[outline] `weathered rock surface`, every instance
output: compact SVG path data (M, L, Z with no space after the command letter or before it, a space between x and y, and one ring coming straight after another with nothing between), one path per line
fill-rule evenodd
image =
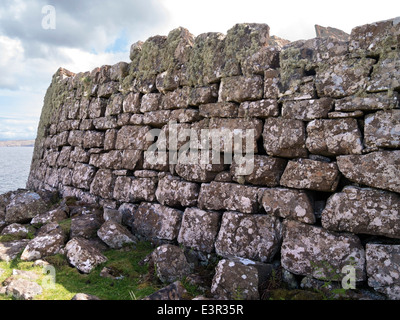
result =
M22 252L29 242L31 240L25 239L21 240L18 240L9 242L1 243L0 244L0 260L4 261L9 262L13 260L17 257L18 254Z
M70 300L102 300L96 296L88 294L82 293L78 293Z
M5 222L10 224L13 223L23 223L30 222L31 219L38 214L43 213L47 210L47 206L45 201L41 198L39 194L32 192L27 191L20 193L16 194L14 198L10 201L6 208Z
M289 161L289 162L281 178L280 184L290 188L303 189L307 189L319 191L331 192L335 191L338 185L340 177L340 174L336 163L329 163L307 159L301 159L297 161Z
M153 252L152 255L153 260L158 278L163 282L171 283L177 280L180 280L192 273L193 268L188 262L183 250L179 247L172 245L166 244L156 248Z
M84 273L89 273L98 265L107 261L107 258L98 250L89 243L86 239L80 238L74 238L68 242L65 247L66 251L67 258L69 263L75 267L80 271Z
M100 228L103 223L103 218L99 215L95 213L89 213L91 214L82 215L71 218L71 229L70 234L71 238L80 237L87 239L96 237L98 229Z
M249 161L245 161L239 164L235 162L231 165L231 173L233 181L241 183L246 182L255 185L274 187L279 185L279 182L287 163L285 159L271 157L265 156L255 155L251 164ZM253 168L250 171L250 165ZM241 174L242 172L247 174ZM249 166L249 169L246 168Z
M365 117L365 123L364 132L365 142L366 147L372 148L376 147L385 148L400 148L400 110L395 110L379 111L373 114L370 114Z
M314 224L316 221L313 205L305 191L281 188L269 188L264 190L262 194L261 203L266 213L274 216L296 220L305 223Z
M119 249L126 245L136 244L137 240L131 232L127 229L118 223L113 221L106 221L100 228L97 232L97 234L101 240L105 242L109 247L115 249Z
M198 184L190 182L185 181L177 177L171 175L167 175L159 180L157 189L155 193L158 201L162 204L174 207L177 206L196 206L200 188Z
M307 156L307 150L305 146L306 137L305 134L305 125L303 121L291 119L277 118L268 118L265 122L263 134L262 133L263 139L264 147L268 155L273 156L288 158L304 157Z
M214 251L214 243L218 234L221 215L219 212L211 211L206 211L195 208L187 208L184 212L181 226L178 238L178 242L183 245L203 252L210 253Z
M333 156L347 154L361 154L363 148L361 136L361 133L358 127L357 119L347 119L316 120L310 122L307 127L307 134L308 136L306 142L307 149L312 153L327 156Z
M365 189L354 187L346 187L342 192L336 193L330 197L322 214L322 224L325 229L336 231L346 231L358 234L364 234L381 235L393 238L400 238L400 217L398 213L400 212L400 196L394 193L373 189Z
M22 239L28 237L28 235L30 235L34 234L35 230L32 226L28 225L23 225L15 223L13 223L4 228L0 235L8 235L15 236Z
M333 106L334 100L329 98L323 98L316 100L310 100L288 101L284 101L282 109L282 118L301 120L306 121L310 121L316 119L323 118L327 118L329 112L332 110Z
M4 281L6 289L6 294L13 297L18 300L32 300L36 296L42 294L43 290L41 286L35 282L30 280L12 276Z
M221 227L215 245L216 253L224 257L240 257L263 262L270 262L279 249L282 238L282 225L278 218L268 215L250 215L234 212L225 212L222 218Z
M227 300L259 300L260 296L259 291L259 286L272 274L272 266L267 264L260 263L245 259L233 258L235 259L224 259L219 262L216 268L216 272L212 282L211 293L220 299Z
M66 239L64 232L59 228L45 234L36 237L28 243L23 252L21 256L21 260L30 261L36 260L48 256L54 255L60 252L64 246Z
M183 214L182 211L158 204L147 203L143 202L135 212L134 215L133 230L148 239L156 238L155 239L173 240L177 238L179 231Z
M337 157L337 164L340 171L346 178L357 183L368 186L396 192L400 193L400 181L398 178L400 175L400 151L396 150L394 151L384 151L374 152L364 155L350 155Z
M368 278L368 284L377 291L385 294L392 300L400 300L400 270L398 262L400 258L400 245L390 245L370 243L366 245L366 270Z
M342 281L340 274L343 267L349 265L353 265L356 269L356 280L359 281L365 280L365 252L360 240L357 236L350 234L341 234L328 231L322 228L290 220L285 220L284 225L284 230L283 241L281 249L281 263L284 268L293 273L313 277L319 279L323 279L335 281Z
M37 215L31 220L31 224L34 225L41 225L52 222L58 222L67 219L68 217L67 209L62 207L60 207L55 209L48 212Z
M200 209L213 210L228 210L237 211L245 213L255 213L258 208L258 188L239 185L231 183L212 182L209 184L202 184L199 196L198 203Z

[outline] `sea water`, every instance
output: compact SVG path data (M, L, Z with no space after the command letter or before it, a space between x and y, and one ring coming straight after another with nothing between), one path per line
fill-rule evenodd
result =
M26 187L28 177L33 153L33 147L0 147L0 194Z

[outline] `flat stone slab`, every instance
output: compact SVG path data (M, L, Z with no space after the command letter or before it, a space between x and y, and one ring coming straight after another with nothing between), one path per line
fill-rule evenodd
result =
M374 152L364 155L350 155L337 157L337 164L340 171L345 177L354 182L364 185L372 187L396 192L400 193L400 150L394 150L392 151L382 151Z
M283 241L281 249L281 262L283 267L289 271L295 274L313 277L317 279L322 279L336 281L341 281L344 276L341 272L345 266L354 266L356 270L356 280L361 281L365 280L365 252L360 240L356 235L336 233L324 229L320 227L310 225L291 220L284 220L284 230Z
M380 235L395 238L400 238L400 196L395 193L375 189L352 187L345 187L341 193L336 193L328 199L326 206L322 214L322 226L328 230L337 231L346 231L358 234L363 234Z

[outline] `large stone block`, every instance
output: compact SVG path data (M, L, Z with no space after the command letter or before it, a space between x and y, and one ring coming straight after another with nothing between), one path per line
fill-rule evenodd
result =
M364 136L364 142L366 146L372 148L376 147L385 148L400 148L400 110L389 110L387 111L379 111L373 114L370 114L365 117Z
M322 99L312 100L286 101L283 104L282 111L282 115L284 118L301 120L306 121L310 121L316 119L323 118L327 118L328 114L333 108L333 99L327 98L320 98Z
M116 178L113 195L114 199L124 202L156 201L155 195L157 184L155 180L151 178L135 178L122 176Z
M150 127L146 126L124 126L118 131L115 145L116 149L121 150L147 150L148 147L153 144L153 141L146 141L146 136L151 129Z
M90 188L90 193L94 195L99 196L104 199L111 199L113 195L113 186L115 178L113 175L111 170L99 169L101 170L98 170L94 178Z
M78 188L86 189L90 189L90 186L96 173L96 169L92 166L86 164L78 163L77 163L74 168L72 178L72 185Z
M349 118L347 119L335 119L329 120L319 119L310 122L307 127L307 132L308 136L306 142L306 146L310 153L328 156L333 156L347 154L361 154L363 148L361 132L358 127L357 120Z
M219 101L222 102L226 101L239 102L250 101L255 100L259 100L263 98L263 89L264 85L263 78L260 76L247 77L243 76L234 76L236 77L223 78L221 82L219 94Z
M383 151L375 152L364 155L350 155L337 157L337 164L341 173L350 180L357 183L372 187L396 192L400 193L400 181L398 177L400 176L400 151L394 150L396 151Z
M400 212L400 196L394 193L373 189L363 189L355 187L346 187L342 192L337 193L330 197L322 214L322 224L324 228L335 231L346 231L358 234L365 234L380 235L395 238L400 238L400 217L398 213Z
M148 239L175 240L178 236L183 213L179 210L171 208L158 204L149 203L143 202L134 213L133 230L137 233Z
M377 93L360 96L353 96L335 100L335 111L351 112L361 110L361 111L384 110L392 109L397 107L399 98L398 99L398 94L394 93L390 94L386 92Z
M223 259L217 265L211 288L211 293L219 299L230 300L259 300L260 298L259 288L268 278L272 272L272 266L267 264L260 263L245 259L233 258L235 259Z
M18 223L25 223L31 221L32 218L39 214L47 212L48 206L39 194L32 192L27 191L20 193L16 194L7 204L6 202L4 220L7 224Z
M253 101L249 102L249 101L241 103L239 107L238 113L238 117L251 117L264 118L275 117L279 116L279 110L278 101L274 99L262 99L264 100Z
M304 191L298 190L279 188L269 188L264 190L262 194L261 203L266 213L278 217L291 219L310 224L314 224L316 220L312 203L308 195Z
M214 251L214 243L218 234L221 215L219 212L211 211L205 211L195 208L187 208L184 212L181 226L178 238L179 243L199 251L210 253Z
M399 262L400 258L400 245L394 245L376 244L368 243L366 246L366 270L368 278L368 285L372 287L377 291L383 293L388 296L389 299L394 300L400 300L400 266Z
M400 90L400 79L399 81L400 74L400 52L391 52L384 55L380 60L373 68L373 70L367 90L369 92L377 92L389 90Z
M308 189L317 191L334 192L338 185L340 177L340 173L336 164L337 163L329 163L307 159L300 159L297 161L289 161L289 162L281 178L280 184L289 188L304 189Z
M365 252L360 240L357 236L350 234L343 234L331 232L319 227L306 224L291 220L285 220L284 225L284 233L281 251L281 262L283 267L289 271L295 274L314 277L314 278L334 281L341 281L344 276L340 276L344 266L354 266L356 270L356 281L362 281L366 279L365 270Z
M200 209L215 210L228 210L237 211L245 213L256 213L258 210L258 188L230 183L212 182L209 184L202 184L201 187L198 201Z
M167 175L160 179L158 185L156 192L157 199L161 204L175 207L178 206L190 207L191 206L196 206L200 188L198 184L190 182L185 181L177 177L171 175Z
M275 158L266 156L255 155L252 159L247 161L252 161L252 170L246 170L246 166L249 166L249 163L245 162L239 164L235 162L231 165L231 173L233 181L241 183L246 182L255 185L273 187L278 186L282 175L287 163L287 160L279 158ZM244 176L242 172L246 173Z
M262 133L264 147L268 155L288 158L303 157L307 156L308 152L305 146L306 137L305 132L305 125L303 121L290 119L278 118L268 118L265 122L263 134Z
M353 59L344 58L334 63L325 65L317 70L316 85L318 96L323 97L341 98L352 95L366 88L368 83L369 75L371 67L375 64L375 60L368 58L359 59L351 58Z
M222 218L221 227L215 245L216 253L224 257L240 257L263 262L267 262L271 261L280 248L282 237L282 226L279 218L268 215L249 215L236 212L225 212Z

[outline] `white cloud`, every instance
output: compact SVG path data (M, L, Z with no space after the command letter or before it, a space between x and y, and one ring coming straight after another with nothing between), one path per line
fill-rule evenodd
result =
M18 80L21 75L22 67L21 63L22 63L24 55L23 47L20 40L16 39L12 39L5 36L0 35L0 68L1 72L0 81L0 87L12 89L18 87Z

